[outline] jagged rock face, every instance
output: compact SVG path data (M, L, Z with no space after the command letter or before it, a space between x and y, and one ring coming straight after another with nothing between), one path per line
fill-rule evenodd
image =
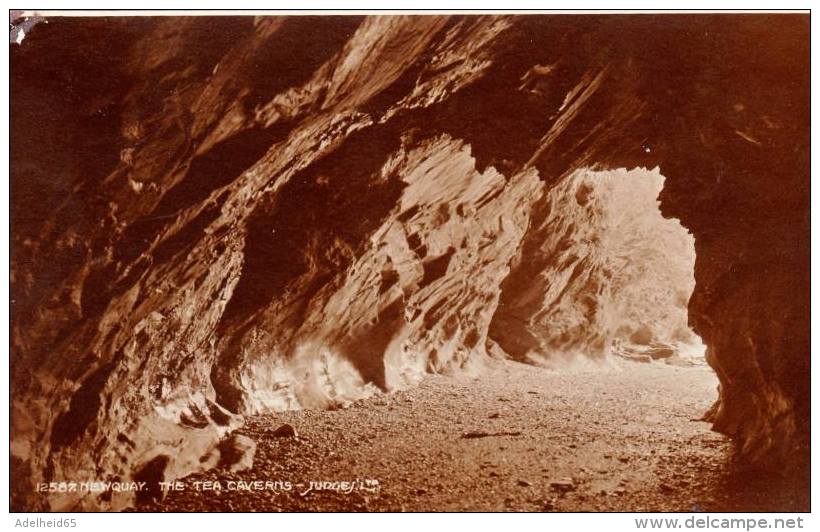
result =
M509 297L511 309L524 304L501 287L532 257L515 257L552 239L547 210L582 168L658 167L667 180L661 195L661 212L680 221L695 237L697 257L689 317L723 383L713 415L716 427L735 436L752 458L783 448L808 429L808 16L504 17L305 17L52 19L35 27L12 52L12 442L15 508L120 508L132 502L125 494L35 496L29 483L54 480L170 479L207 466L218 441L252 411L346 404L373 391L412 385L424 371L478 371L483 357L505 355L488 335L500 298ZM599 334L590 331L577 350L597 351ZM541 321L540 338L553 338Z
M580 169L555 186L534 205L532 223L516 256L510 273L501 284L501 302L491 324L490 335L507 353L519 360L541 364L556 364L588 357L603 359L608 355L613 342L636 343L640 345L690 343L695 341L688 324L686 307L694 286L693 270L695 258L694 239L676 221L662 218L656 200L665 179L656 171L645 170L596 172Z
M478 172L466 146L448 137L438 137L384 154L384 160L361 176L361 190L349 196L353 173L364 170L359 164L349 168L340 158L301 182L282 187L271 210L252 222L245 249L255 253L255 262L246 261L242 279L234 294L243 310L226 309L218 335L225 339L216 345L219 356L212 373L219 403L244 413L307 407L326 407L355 400L377 388L392 390L415 383L426 371L477 370L484 356L489 322L497 305L498 287L528 223L528 204L539 197L542 186L534 170L516 174L508 180L492 168ZM357 232L362 213L383 202L384 211ZM248 319L247 304L255 299L261 304ZM273 274L287 276L273 287L267 286ZM248 289L258 293L244 297L243 283L250 278ZM259 290L272 290L263 299Z

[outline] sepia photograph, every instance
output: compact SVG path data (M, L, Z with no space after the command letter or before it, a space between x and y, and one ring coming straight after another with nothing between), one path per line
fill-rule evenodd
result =
M755 528L803 528L810 505L810 15L808 11L557 11L11 11L9 15L9 512L29 514L345 512L708 513L707 528L739 511L766 522ZM667 528L703 528L681 516ZM661 528L636 517L632 528Z

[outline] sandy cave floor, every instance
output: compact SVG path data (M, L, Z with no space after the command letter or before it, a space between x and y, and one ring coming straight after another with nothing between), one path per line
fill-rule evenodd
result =
M326 411L298 411L252 417L240 431L258 443L253 469L234 474L222 468L184 478L186 490L169 493L161 503L140 504L138 511L792 511L808 509L808 488L792 479L737 473L730 459L731 445L727 438L710 430L709 424L696 420L715 399L717 379L709 368L702 366L684 368L622 361L611 368L557 372L512 362L499 362L476 378L430 375L418 387L361 401L346 409ZM269 482L264 490L246 491L228 481L292 482L292 490L276 493ZM274 438L271 433L285 422L296 427L298 438ZM218 481L224 489L196 490L194 482ZM328 481L327 489L307 492L311 481ZM364 481L378 480L378 491ZM336 481L353 481L345 487Z

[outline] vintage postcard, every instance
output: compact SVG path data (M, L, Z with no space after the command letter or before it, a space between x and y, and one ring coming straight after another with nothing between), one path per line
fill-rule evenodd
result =
M10 11L10 507L13 512L768 512L809 512L810 15L806 12L135 12Z

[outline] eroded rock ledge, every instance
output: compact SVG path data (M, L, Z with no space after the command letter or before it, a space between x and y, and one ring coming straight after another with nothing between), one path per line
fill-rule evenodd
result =
M741 453L752 460L775 456L807 435L809 400L808 16L788 15L695 15L672 18L654 16L308 17L49 19L12 48L12 326L11 330L13 507L28 509L121 508L133 502L126 494L35 496L31 484L54 480L172 479L198 469L223 436L241 424L243 414L273 409L329 406L355 400L373 390L411 386L425 371L477 371L486 356L507 356L487 334L517 252L539 234L536 211L554 188L579 169L658 168L667 181L661 195L662 212L690 230L696 240L695 288L689 304L689 322L709 347L708 358L721 380L720 398L710 414L716 428L735 437Z

